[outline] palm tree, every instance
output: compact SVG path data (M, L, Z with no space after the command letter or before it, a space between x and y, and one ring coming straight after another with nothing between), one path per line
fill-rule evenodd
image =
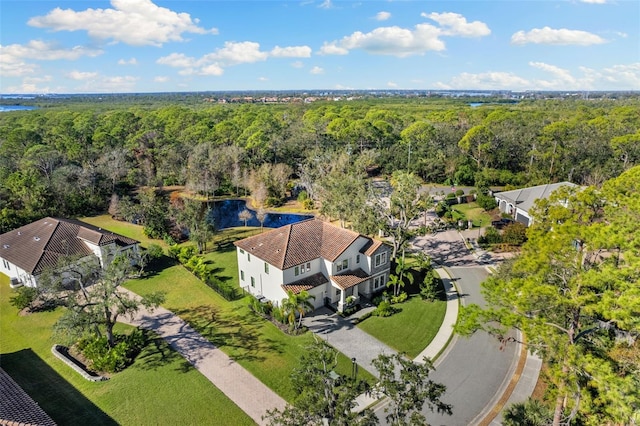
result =
M282 300L282 305L283 315L295 330L301 326L303 316L308 312L312 311L314 307L310 300L311 299L315 299L315 296L310 295L307 291L302 291L297 294L288 289L287 294L288 298ZM296 325L296 314L298 314L299 320Z

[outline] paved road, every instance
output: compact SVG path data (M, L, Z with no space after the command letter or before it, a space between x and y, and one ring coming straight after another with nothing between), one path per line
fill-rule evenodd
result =
M516 345L509 345L503 351L496 339L483 332L478 332L469 338L455 337L448 349L435 363L435 371L431 373L430 378L447 386L447 390L442 400L452 405L453 414L449 416L425 410L428 422L432 425L471 425L479 423L502 395L506 383L511 379L518 360ZM484 307L485 303L480 291L480 284L489 276L486 270L467 249L457 231L445 231L432 236L418 237L413 243L415 248L423 250L438 263L446 267L459 291L462 305L475 303ZM382 405L376 413L381 420L385 417Z
M496 339L483 332L478 332L469 338L458 337L447 354L436 363L436 371L431 374L432 379L447 385L447 392L443 398L445 402L452 404L453 416L445 416L435 413L426 413L430 425L465 425L476 424L484 418L486 408L490 409L501 395L503 387L512 375L517 363L516 345L509 345L503 351ZM483 267L455 267L449 269L458 286L464 304L477 303L484 306L484 301L480 293L480 284L488 275Z

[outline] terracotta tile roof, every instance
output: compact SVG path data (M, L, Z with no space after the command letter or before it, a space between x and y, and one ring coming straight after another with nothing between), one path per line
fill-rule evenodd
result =
M355 232L337 227L329 223L316 219L308 220L285 226L251 237L235 242L236 246L282 270L319 258L326 259L333 262L341 254L361 235Z
M307 291L318 286L325 284L329 281L327 279L322 273L318 273L289 284L284 284L280 286L286 291L291 290L294 294L298 294L302 291Z
M0 424L5 425L27 425L54 426L56 424L46 413L6 372L0 367Z
M120 246L126 246L138 243L138 241L107 231L79 221L47 217L19 228L0 235L0 257L32 274L37 274L47 267L55 267L60 257L67 255L89 255L93 252L82 240L101 246L114 242Z
M353 271L349 271L343 274L331 276L331 280L343 290L350 288L359 284L370 278L371 277L360 268Z

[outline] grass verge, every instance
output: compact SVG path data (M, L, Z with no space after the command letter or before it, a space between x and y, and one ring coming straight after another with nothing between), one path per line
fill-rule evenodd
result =
M359 328L401 353L405 353L409 357L414 358L429 345L437 333L443 321L446 310L446 302L440 300L433 302L424 301L417 295L412 295L406 302L393 306L401 311L389 317L379 317L373 316L358 324Z
M51 354L51 347L55 342L52 336L52 328L62 311L62 307L54 311L35 313L21 317L9 301L12 292L7 277L0 274L0 365L59 425L91 424L96 425L112 425L203 424L250 425L254 422L202 375L185 363L184 359L172 350L160 339L153 340L138 357L133 365L104 382L94 383L87 381ZM118 324L118 330L124 330L126 326Z

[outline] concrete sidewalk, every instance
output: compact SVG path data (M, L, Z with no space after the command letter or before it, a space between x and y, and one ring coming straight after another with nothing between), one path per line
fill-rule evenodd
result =
M151 312L142 308L132 320L128 318L122 318L121 322L154 331L166 341L191 364L259 425L266 424L261 417L269 410L276 408L283 410L286 404L284 400L242 367L207 340L176 315L160 306Z

